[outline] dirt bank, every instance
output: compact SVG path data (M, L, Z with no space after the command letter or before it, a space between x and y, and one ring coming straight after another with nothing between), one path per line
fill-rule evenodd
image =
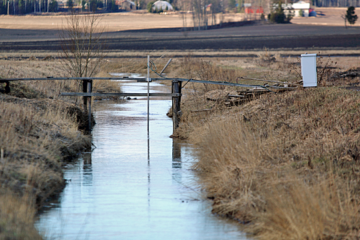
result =
M85 129L87 125L87 115L82 109L79 99L60 97L59 92L79 91L79 83L74 81L33 81L29 82L10 82L10 93L4 94L5 84L0 82L0 147L1 151L0 162L0 239L42 239L34 227L34 218L37 211L50 199L57 196L65 186L62 169L65 164L77 158L80 152L91 147L91 137L85 134ZM49 59L45 61L28 60L24 61L1 61L0 77L12 78L17 77L34 77L61 76L66 74L60 62ZM100 82L95 82L94 87L98 91L120 91L119 86L112 83Z
M312 89L304 89L300 87L297 90L283 93L269 93L256 98L251 101L227 107L228 95L245 89L211 87L202 85L188 85L188 94L182 106L183 114L177 136L187 139L198 146L198 163L194 166L200 177L200 184L206 192L208 198L213 200L213 212L245 223L245 230L261 239L357 239L359 235L358 229L360 225L359 178L359 153L360 135L358 129L360 96L358 91L341 88L350 86L354 89L358 89L359 79L353 72L358 72L355 68L348 72L349 62L332 61L319 61L318 75L319 87ZM296 63L269 58L264 55L262 60L251 61L247 67L232 63L232 67L218 62L202 61L187 59L183 61L182 68L189 77L229 81L238 77L255 77L264 79L285 81L295 84L300 80L299 67ZM267 82L271 85L276 83Z

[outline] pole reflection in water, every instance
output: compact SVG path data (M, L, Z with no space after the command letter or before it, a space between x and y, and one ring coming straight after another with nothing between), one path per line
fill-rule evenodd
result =
M83 156L83 185L87 185L91 186L92 184L92 157L91 152L85 152L87 153L83 153L82 158Z
M91 154L83 154L81 160L65 171L64 176L69 181L60 198L60 202L40 215L37 225L38 229L52 239L123 239L130 240L155 239L159 240L208 239L245 239L245 235L240 232L237 225L219 218L211 214L211 203L201 199L200 194L192 189L196 184L196 178L190 169L194 161L191 145L178 142L168 137L172 134L172 121L165 114L171 105L171 100L151 100L150 127L150 141L147 137L146 108L147 101L138 99L124 103L96 102L94 115L97 123L93 130L93 142L96 147ZM129 83L122 85L123 92L137 92L146 91L146 86L138 83ZM160 90L161 84L152 83L153 91Z
M177 139L175 139L173 140L172 153L172 173L173 181L178 182L176 183L181 183L181 170L182 166L181 157L181 143L179 143Z

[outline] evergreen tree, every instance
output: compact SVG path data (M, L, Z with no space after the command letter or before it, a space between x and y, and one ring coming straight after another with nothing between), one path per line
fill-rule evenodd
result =
M349 7L348 7L345 17L347 21L351 24L355 24L356 20L357 22L358 17L359 16L355 15L355 7L351 6Z
M229 9L234 9L236 6L236 0L229 0Z
M49 11L52 12L57 12L58 10L58 2L55 0L51 0L50 4L49 5Z
M73 0L67 0L67 5L69 9L72 9L74 5L74 4Z

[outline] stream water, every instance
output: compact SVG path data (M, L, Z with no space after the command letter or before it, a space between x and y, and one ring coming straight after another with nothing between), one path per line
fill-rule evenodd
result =
M148 147L146 125L146 99L138 99L120 103L108 101L99 101L94 104L94 114L97 123L93 130L93 142L96 147L91 153L84 153L76 163L67 167L64 174L68 182L58 202L52 204L38 217L37 228L49 239L158 239L174 240L181 239L246 239L245 234L241 232L237 224L211 214L211 203L201 197L196 182L196 177L190 167L194 160L192 146L169 138L172 133L172 121L165 114L171 105L171 100L154 99L150 100L150 143ZM122 92L146 92L146 83L127 82L122 84ZM151 83L151 92L169 92L168 88L156 83Z

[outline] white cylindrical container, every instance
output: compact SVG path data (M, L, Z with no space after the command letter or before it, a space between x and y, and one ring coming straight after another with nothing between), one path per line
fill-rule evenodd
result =
M316 59L316 54L302 54L301 57L301 73L303 80L303 87L317 87L317 78Z

